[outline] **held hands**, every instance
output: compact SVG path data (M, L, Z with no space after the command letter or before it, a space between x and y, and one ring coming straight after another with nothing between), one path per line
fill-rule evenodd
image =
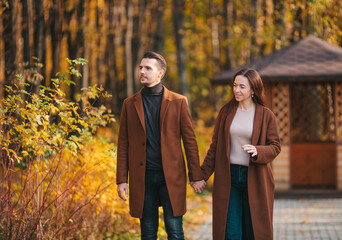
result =
M120 183L120 185L119 183L117 187L118 195L119 197L125 201L128 199L126 199L128 196L128 184L126 183Z
M199 180L201 181L192 181L188 183L194 188L195 192L200 193L202 192L206 185L206 182L203 180Z
M251 154L252 157L257 156L258 152L257 154L257 150L255 146L251 145L245 145L241 147L243 150L250 154Z

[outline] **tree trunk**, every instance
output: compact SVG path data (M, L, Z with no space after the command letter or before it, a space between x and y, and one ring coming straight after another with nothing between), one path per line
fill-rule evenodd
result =
M233 51L232 45L229 41L232 36L233 35L231 30L233 25L233 4L232 0L226 0L222 3L224 4L223 8L224 22L225 20L224 29L225 43L223 47L224 48L225 58L225 63L223 67L226 71L232 68L231 58Z
M29 28L28 9L28 0L21 0L22 6L22 24L21 22L22 31L21 31L23 42L23 61L25 65L30 66L30 43Z
M34 22L34 56L39 60L36 60L40 63L45 63L45 36L44 15L43 0L34 0L35 17ZM45 77L45 75L43 69L44 68L40 69L40 73Z
M60 71L60 62L61 46L63 34L62 32L63 16L60 16L63 14L62 5L62 0L56 0L54 5L50 8L50 16L51 30L52 52L53 65L52 70L51 77L54 78L56 73Z
M115 56L114 62L116 77L117 84L116 84L118 96L118 105L121 110L121 105L123 101L127 96L127 90L126 83L127 81L124 74L125 70L125 61L124 34L125 26L127 25L126 20L127 15L126 10L125 1L114 1L113 15L114 21L114 48L119 56Z
M213 61L213 65L214 73L216 73L220 72L220 50L219 31L218 22L216 17L217 13L217 9L214 1L212 0L210 0L210 14L211 30L212 50Z
M158 0L157 11L157 19L156 17L157 24L156 31L154 39L154 45L153 49L157 52L159 53L163 53L164 51L164 19L163 21L164 13L164 0Z
M301 32L299 28L300 23L301 25L301 20L300 16L302 11L303 10L299 7L298 6L295 12L295 15L293 23L293 29L291 35L291 41L292 43L297 41L299 40L301 36L300 37Z
M78 23L76 33L76 37L72 39L72 35L70 33L68 48L69 46L69 52L70 58L75 59L81 57L81 58L85 58L84 55L84 28L86 27L84 24L84 7L85 1L79 1L78 5L77 5L75 10L76 12L76 22ZM75 94L79 92L81 92L80 91L82 87L82 79L75 77L76 78L72 78L75 83L75 85L70 85L71 89L71 97L74 98ZM81 71L83 77L84 71L84 69L88 64L85 66L83 66ZM87 60L89 61L89 59L86 59Z
M105 57L106 51L105 46L106 48L106 42L107 38L103 37L102 38L102 34L98 35L97 42L98 53L97 62L97 71L98 81L98 85L104 87L106 78L106 71L104 67L105 63ZM102 14L104 10L99 7L97 2L96 4L96 20L97 28L96 26L97 31L101 32L102 33L100 19L101 16L105 16Z
M278 29L278 35L275 36L277 37L275 38L283 40L280 42L284 43L285 41L286 36L291 33L287 33L286 29L285 18L285 4L284 0L273 0L274 10L274 15L275 19L274 20L275 28ZM275 43L274 49L277 50L277 49L282 46L277 46Z
M4 95L3 88L4 90L3 86L5 81L5 63L4 54L3 54L5 50L4 46L4 42L2 41L0 41L0 76L0 98L2 99ZM0 38L3 39L4 39L3 26L3 20L4 19L0 18ZM1 152L0 155L1 157Z
M143 25L144 21L146 18L145 5L145 1L142 1L134 0L134 9L135 7L134 13L135 13L133 17L133 27L132 44L131 42L132 48L132 72L133 88L133 92L140 88L140 82L138 77L138 67L140 63L141 54L142 50L142 36L144 33Z
M301 27L303 23L302 20L302 14L303 8L302 10L301 6L296 6L295 15L294 15L292 32L291 33L291 37L290 42L292 43L296 42L300 39L302 38L302 34Z
M15 1L13 0L8 2L9 4L6 10L2 13L3 31L4 50L5 70L5 78L4 85L10 85L15 77L14 73L16 69L16 61L15 63L16 57L17 46L16 43L16 17L14 13L14 5Z
M133 26L133 15L134 5L133 0L128 0L127 7L127 26L125 40L125 45L126 65L126 84L127 82L126 89L126 95L129 96L133 95L133 90L134 92L133 85L133 67L132 50L132 46Z
M262 22L260 15L261 11L261 0L252 0L252 14L253 14L251 18L250 24L252 27L252 34L250 52L250 60L252 60L256 58L260 55L260 47L261 43L260 38L261 34Z
M263 12L264 16L264 22L263 24L267 32L267 35L271 35L275 36L274 29L274 22L272 18L274 14L274 8L272 0L265 0L265 7ZM263 41L262 45L260 48L260 52L262 56L266 54L270 53L274 51L273 47L275 44L276 38L270 38L268 37L266 41ZM271 30L272 28L272 32Z
M180 94L187 96L188 95L187 90L186 76L185 69L185 59L184 38L184 31L185 33L183 20L184 18L184 10L185 4L184 0L173 0L173 16L174 32L177 50L177 63L178 75L180 84Z
M84 15L85 6L84 8L85 1L80 1L77 10L77 21L79 24L78 28L77 29L75 45L77 49L76 57L83 57L84 53L84 48L83 50L84 44L84 30L85 26L83 24ZM88 58L87 60L89 60Z
M115 114L119 114L118 101L118 92L115 74L115 48L114 44L115 24L113 15L114 9L114 2L111 0L107 0L108 4L108 25L107 44L106 51L107 55L106 56L108 68L107 77L107 82L109 82L109 88L111 92L112 96L111 101L111 108L113 113Z
M68 54L68 58L73 59L77 59L78 43L81 39L77 39L74 32L75 30L68 28L66 32L67 38ZM77 16L77 12L76 8L71 9L67 10L67 8L65 8L64 17L67 23L68 23L72 22L75 17L76 19L77 22L79 20L76 16ZM78 78L72 75L71 74L70 78L74 83L75 81L75 85L71 84L70 87L70 98L75 101L74 97L77 91L77 87L80 87ZM81 27L79 23L77 27ZM83 0L82 2L78 4L82 4Z
M88 42L85 40L88 26L89 22L88 16L85 12L82 17L82 25L83 47L83 57L88 60L89 60L90 54L90 48ZM82 71L83 69L82 73L81 88L87 88L89 85L89 64L87 64L83 66ZM82 10L85 10L90 7L88 6L90 5L89 1L85 1L84 9Z
M134 32L138 31L139 37L138 35L139 41L139 48L135 48L137 49L136 60L135 68L135 72L138 77L139 74L139 69L138 67L140 63L140 61L146 49L151 49L151 48L155 51L159 52L159 50L154 48L156 39L150 36L156 36L152 32L153 27L152 29L150 22L154 22L149 18L153 18L153 13L151 5L152 6L154 2L155 1L139 1L139 30L134 30ZM141 86L139 78L135 76L135 84L137 90ZM133 41L133 48L135 43Z

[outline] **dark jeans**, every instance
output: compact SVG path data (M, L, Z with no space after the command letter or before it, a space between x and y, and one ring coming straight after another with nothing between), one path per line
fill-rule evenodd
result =
M253 240L254 238L253 230L248 199L248 189L247 185L248 173L248 167L244 166L231 164L230 166L231 170L231 190L229 200L228 214L227 218L226 227L226 235L225 239L232 240L238 240L242 239L242 235L246 235L248 240ZM244 219L244 228L242 225Z
M166 184L164 175L162 171L151 171L147 170L145 180L145 195L143 211L143 217L140 221L141 231L141 239L145 240L153 240L157 239L158 226L159 220L159 216L158 209L161 203L163 208L164 216L165 228L168 235L168 239L184 239L184 234L182 224L182 216L176 217L173 216L173 212Z

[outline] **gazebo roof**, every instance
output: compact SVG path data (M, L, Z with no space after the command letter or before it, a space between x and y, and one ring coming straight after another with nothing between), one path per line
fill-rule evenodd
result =
M264 82L297 81L342 81L342 48L328 43L312 35L310 35L293 44L283 48L268 55L252 61L242 66L222 73L214 76L210 81L214 84L226 84L230 82L237 71L243 68L250 67L256 69L261 76Z

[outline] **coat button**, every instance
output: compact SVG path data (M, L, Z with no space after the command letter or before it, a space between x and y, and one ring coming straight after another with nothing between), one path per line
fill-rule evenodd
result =
M142 146L145 146L145 142L142 142Z
M143 162L140 162L140 166L143 166Z

